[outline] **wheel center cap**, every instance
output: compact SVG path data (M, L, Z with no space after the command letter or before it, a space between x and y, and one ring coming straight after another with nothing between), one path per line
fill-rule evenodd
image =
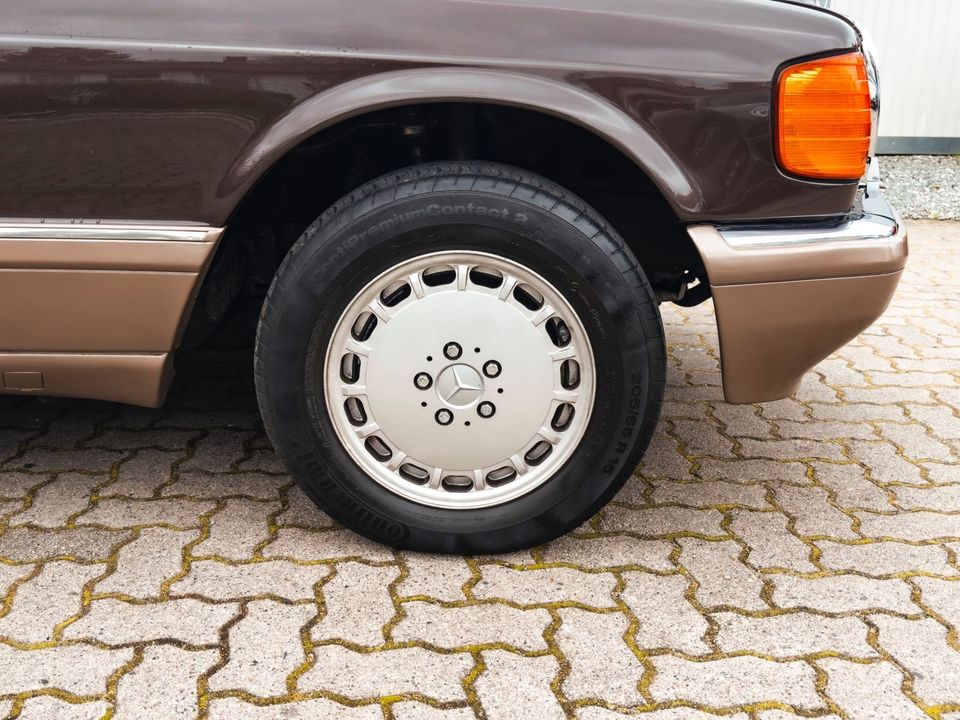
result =
M456 364L448 367L439 374L436 384L436 391L441 401L451 408L466 408L476 403L482 397L484 384L481 374L468 364Z

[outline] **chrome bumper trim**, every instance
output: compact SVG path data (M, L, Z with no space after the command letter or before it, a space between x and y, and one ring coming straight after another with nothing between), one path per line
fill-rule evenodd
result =
M873 214L866 214L861 217L846 222L837 226L826 228L812 228L808 226L795 228L716 228L729 246L736 249L751 249L800 246L888 239L898 234L900 226L899 218Z

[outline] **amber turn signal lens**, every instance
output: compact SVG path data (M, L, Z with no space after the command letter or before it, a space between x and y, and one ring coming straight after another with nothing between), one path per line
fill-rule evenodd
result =
M802 63L788 67L780 75L778 84L777 127L777 151L779 163L784 171L802 177L833 180L856 180L864 174L871 139L872 121L870 92L865 61L862 53L856 52Z

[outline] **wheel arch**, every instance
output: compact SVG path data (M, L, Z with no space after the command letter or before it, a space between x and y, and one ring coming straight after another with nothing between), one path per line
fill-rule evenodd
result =
M304 101L255 138L246 146L219 185L216 194L230 199L235 213L251 190L285 154L313 136L351 118L391 107L439 102L449 103L466 102L509 106L550 115L581 127L606 142L634 163L658 188L678 217L697 211L701 204L701 194L689 176L655 137L620 109L597 95L574 85L538 76L508 71L467 68L436 68L403 70L379 74L344 83Z

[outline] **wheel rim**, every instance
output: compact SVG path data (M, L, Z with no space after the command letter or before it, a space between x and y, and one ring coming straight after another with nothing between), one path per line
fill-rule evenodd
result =
M586 332L572 307L547 280L513 260L480 252L440 252L405 260L373 280L350 302L338 322L326 354L323 376L326 405L339 439L363 471L394 494L433 508L473 509L502 504L534 490L559 471L582 440L592 410L595 386L593 353Z

